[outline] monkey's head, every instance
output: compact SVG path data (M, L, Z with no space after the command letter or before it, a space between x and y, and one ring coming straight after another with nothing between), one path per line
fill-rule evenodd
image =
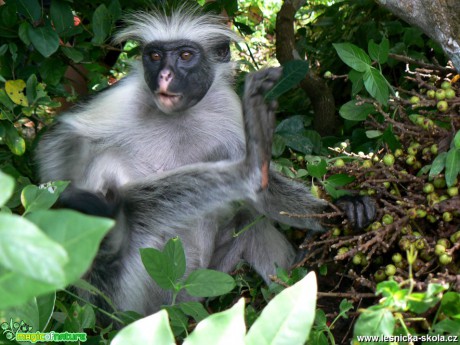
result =
M178 112L194 106L202 100L215 80L228 74L233 69L228 64L230 60L230 42L240 39L237 35L227 27L220 17L201 13L197 9L183 8L173 12L170 16L160 12L154 13L138 13L127 19L130 25L118 34L116 40L120 42L129 39L137 40L142 45L142 61L145 81L152 94L153 100L160 110L166 113Z

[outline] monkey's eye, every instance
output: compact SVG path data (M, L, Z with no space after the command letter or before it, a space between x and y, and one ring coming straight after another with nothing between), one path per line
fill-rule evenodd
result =
M180 58L185 61L187 61L191 59L193 55L191 52L185 51L180 54Z
M161 57L159 53L151 53L151 55L150 55L152 60L155 61L160 61L161 59Z

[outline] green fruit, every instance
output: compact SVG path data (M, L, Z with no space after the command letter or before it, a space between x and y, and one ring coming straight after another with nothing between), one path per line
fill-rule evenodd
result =
M396 149L394 153L395 158L396 157L399 157L403 155L403 151L400 149Z
M406 164L410 165L410 166L414 165L416 161L416 157L413 155L409 155L406 160Z
M459 193L458 187L454 186L453 187L449 187L447 190L447 194L451 197L457 196Z
M340 236L341 232L340 228L336 227L335 226L332 230L332 236L336 237Z
M450 236L450 240L452 243L456 243L460 238L460 231L458 231L456 232Z
M349 250L349 248L347 247L342 247L340 248L339 248L337 253L338 255L342 255L348 252Z
M345 164L344 160L339 158L340 159L338 159L335 161L334 166L338 167L342 167L346 165Z
M451 242L446 238L441 238L439 239L438 239L436 243L439 245L441 245L445 247L446 248L450 248L451 246Z
M427 97L431 99L434 99L435 98L435 94L436 94L435 90L431 90L431 89L427 91Z
M445 222L449 222L453 220L453 216L451 212L444 212L442 216L442 217Z
M434 190L434 185L430 183L426 183L423 187L423 192L427 194L432 193Z
M382 218L382 223L386 225L389 225L393 223L394 221L394 220L393 216L389 214L385 214Z
M450 89L451 87L451 83L448 81L443 81L441 85L441 88L444 90Z
M373 222L371 225L371 230L373 230L374 231L379 229L382 228L382 224L379 222Z
M402 261L403 259L402 255L399 253L395 253L394 255L393 253L392 260L394 263L398 263Z
M390 154L385 154L382 160L385 165L388 166L393 166L395 162L395 158L394 155Z
M380 282L386 279L387 277L385 273L382 269L377 270L374 274L374 277L377 282Z
M401 250L406 251L408 248L409 250L410 244L410 240L408 238L404 237L400 239L399 243L398 243Z
M445 91L446 95L446 99L452 99L456 97L456 94L454 90L453 89L449 89Z
M440 244L436 244L435 247L434 251L437 256L439 256L445 253L446 249L445 246L444 246Z
M448 109L448 103L445 101L439 101L437 104L437 109L441 112L446 112Z
M443 89L440 89L436 90L435 96L437 100L441 100L445 99L446 95L445 96L445 91Z
M414 146L409 146L407 150L408 154L413 156L417 155L418 151L418 147Z
M452 262L452 256L446 253L445 253L439 256L439 263L442 265L447 265Z
M410 99L410 103L413 104L418 104L420 102L420 98L417 96L412 96Z
M415 242L415 248L418 250L424 249L425 247L425 242L423 238L421 239L417 239Z
M442 177L438 177L434 179L433 182L434 187L438 189L441 189L446 187L446 182L444 178Z
M362 167L365 168L370 168L374 165L373 164L371 160L364 160L362 164Z
M324 74L324 78L328 79L332 78L332 72L330 71L326 71Z
M432 154L437 154L438 152L438 148L437 144L433 144L432 146L431 144L430 150Z
M416 212L416 218L422 218L426 217L427 213L426 210L422 209L417 209Z
M393 264L388 264L385 268L385 274L389 277L395 275L397 269L396 268Z

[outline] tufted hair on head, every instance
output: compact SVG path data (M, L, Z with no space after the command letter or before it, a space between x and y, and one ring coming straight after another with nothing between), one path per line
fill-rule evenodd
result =
M175 10L169 15L163 11L141 12L135 12L125 18L125 21L128 25L117 34L114 42L119 43L131 39L137 41L143 45L155 41L168 41L186 39L199 43L205 50L222 42L235 41L239 41L241 38L227 26L221 16L204 13L198 8L194 7L184 6Z

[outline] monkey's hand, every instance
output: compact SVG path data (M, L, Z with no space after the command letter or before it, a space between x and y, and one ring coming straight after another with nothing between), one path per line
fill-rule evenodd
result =
M374 220L376 216L376 205L375 201L371 198L367 196L345 196L338 199L335 204L339 209L345 213L351 226L358 230L362 229L370 225Z
M265 101L265 94L273 87L280 78L282 74L282 68L268 68L257 72L249 74L246 78L243 105L246 139L246 163L252 172L260 171L260 189L263 190L268 187L269 175L269 166L271 158L271 152L273 132L275 125L275 113L277 106L277 101Z

